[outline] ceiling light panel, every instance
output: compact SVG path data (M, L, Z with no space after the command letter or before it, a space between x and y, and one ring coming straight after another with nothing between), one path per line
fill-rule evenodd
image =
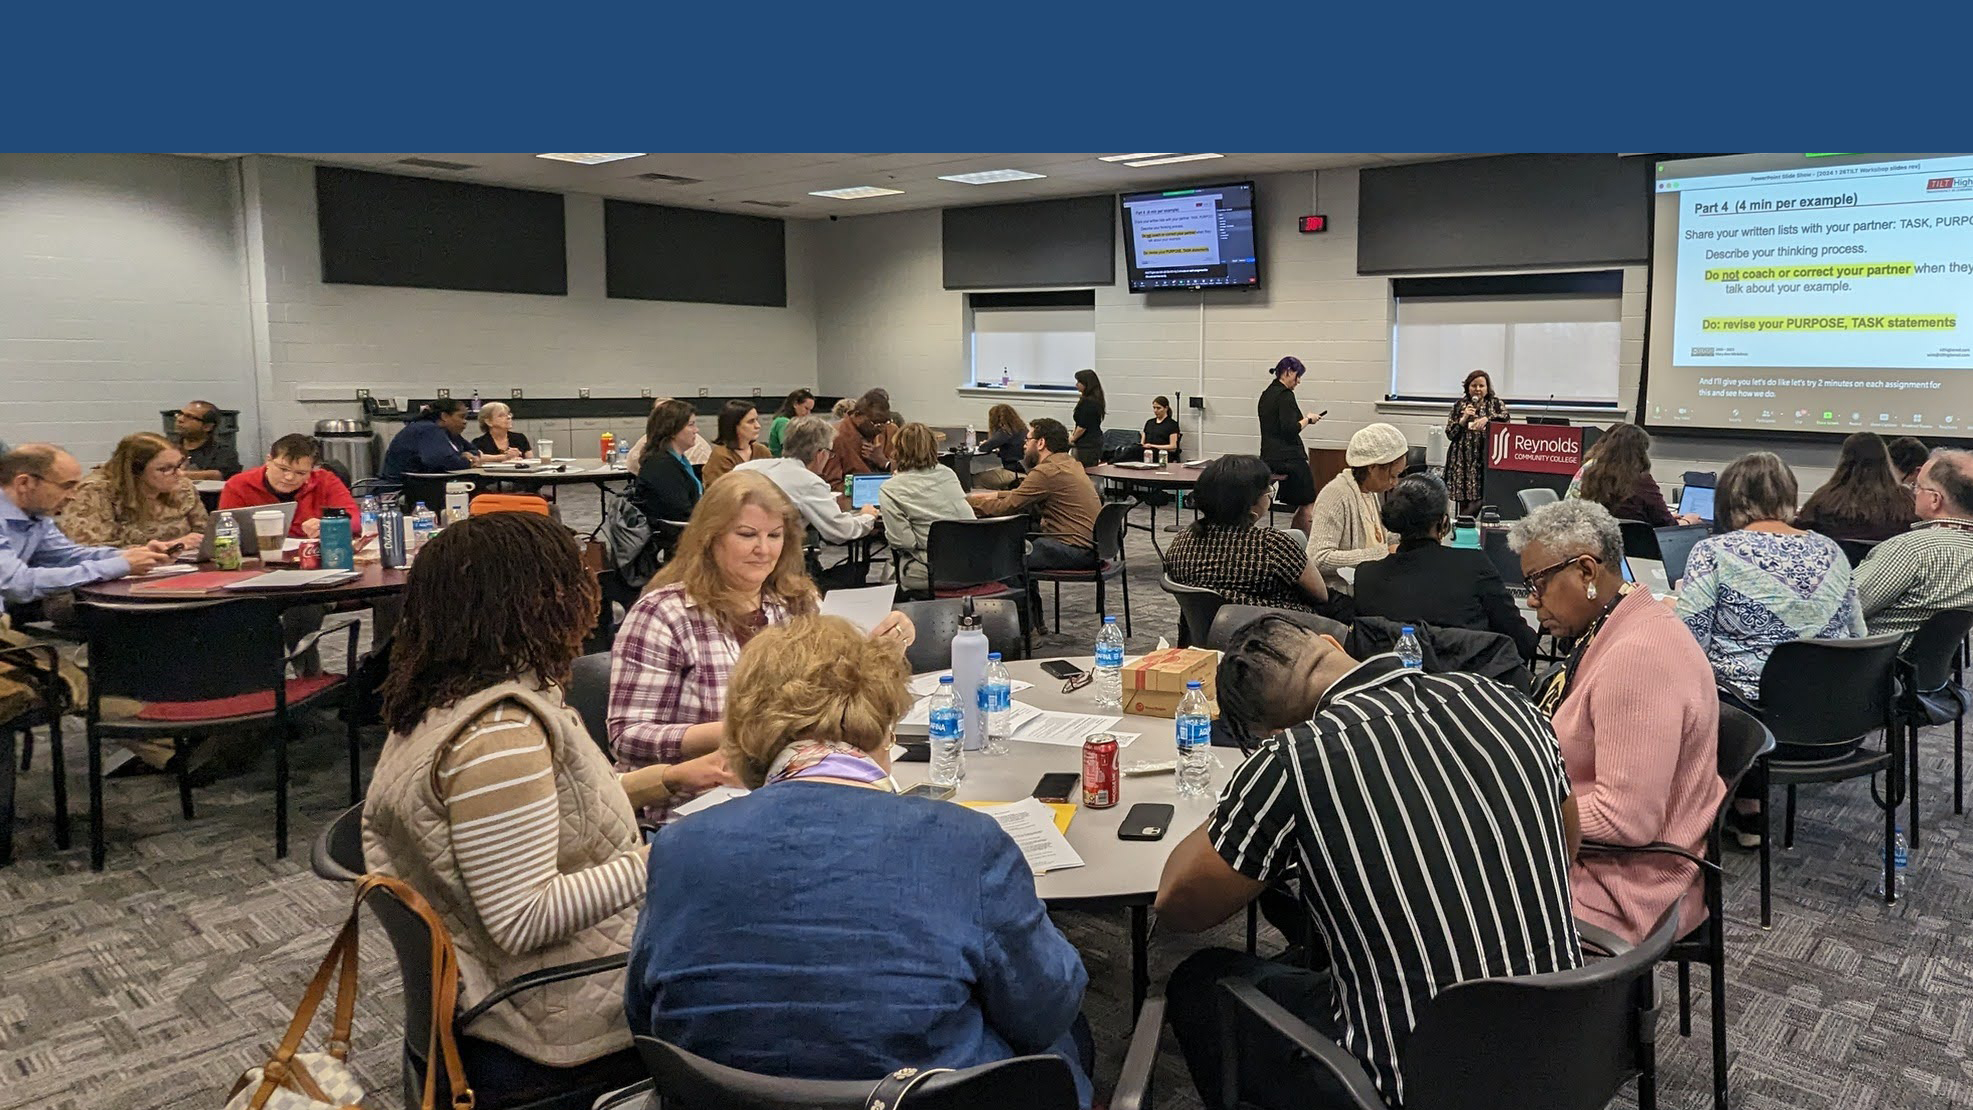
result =
M812 191L808 195L825 198L849 200L862 199L901 194L900 190L864 185L859 186L820 191Z
M568 162L584 165L595 165L643 156L643 153L542 153L535 156L545 159Z
M973 185L979 185L1045 178L1046 175L1017 169L1001 169L953 175L939 175L940 180Z
M1214 159L1223 158L1221 153L1190 153L1157 157L1144 160L1132 161L1125 163L1134 168L1140 168Z
M1143 159L1170 157L1170 152L1164 153L1138 153L1103 156L1099 157L1100 161L1111 163L1128 162Z

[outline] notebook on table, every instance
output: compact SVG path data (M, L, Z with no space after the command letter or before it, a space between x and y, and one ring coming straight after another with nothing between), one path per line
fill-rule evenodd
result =
M222 586L226 590L275 590L287 588L316 587L335 585L354 580L359 576L359 572L352 570L282 570L257 574Z
M162 596L203 596L215 590L226 588L262 574L260 571L209 571L177 574L152 580L139 580L132 583L131 593L153 597Z

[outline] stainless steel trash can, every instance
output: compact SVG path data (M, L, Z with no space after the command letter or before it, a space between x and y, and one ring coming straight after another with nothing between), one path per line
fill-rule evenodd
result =
M348 469L352 483L376 476L378 466L378 451L377 438L366 421L348 420L324 420L317 423L315 434L322 445L324 457L320 462L325 463L333 461Z

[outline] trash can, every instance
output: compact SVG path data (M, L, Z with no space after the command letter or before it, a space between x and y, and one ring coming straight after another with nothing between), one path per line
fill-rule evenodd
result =
M316 425L315 435L322 445L324 458L318 461L323 464L334 462L347 469L352 484L375 476L378 468L377 439L366 421L348 420L323 420Z

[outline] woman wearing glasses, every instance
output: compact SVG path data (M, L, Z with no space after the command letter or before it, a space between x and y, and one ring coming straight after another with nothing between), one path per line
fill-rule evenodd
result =
M185 455L160 435L139 432L122 439L109 460L84 477L61 514L59 524L64 533L79 544L136 547L155 541L197 545L209 518L193 484L183 473Z
M1562 665L1536 681L1533 699L1552 722L1567 767L1583 840L1634 846L1663 842L1698 855L1725 791L1717 772L1718 703L1712 667L1682 621L1642 585L1625 582L1621 534L1614 517L1598 503L1577 499L1542 506L1515 524L1509 534L1542 629L1570 648ZM1571 870L1576 917L1636 942L1672 904L1680 903L1681 929L1695 928L1706 913L1696 867L1670 855L1583 852Z

